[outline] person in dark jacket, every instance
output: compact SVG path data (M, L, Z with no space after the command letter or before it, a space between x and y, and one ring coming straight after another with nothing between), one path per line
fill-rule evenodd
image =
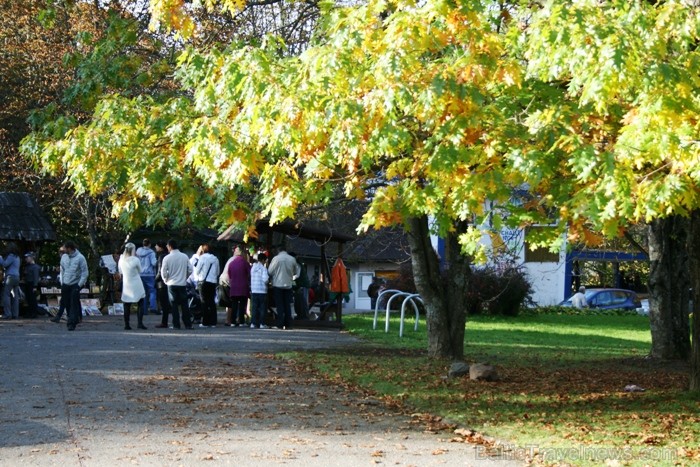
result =
M295 253L291 252L289 254L296 259L299 273L294 282L294 310L296 315L296 319L305 320L309 318L308 314L309 310L308 297L308 292L310 285L306 265L297 257Z
M37 295L36 295L40 280L40 266L35 261L34 253L30 252L25 254L25 261L26 265L24 270L25 276L25 295L28 307L28 318L36 318L38 314Z
M4 285L2 293L2 301L4 314L2 319L17 319L19 316L19 291L17 290L19 286L20 264L19 250L15 243L11 242L7 244L6 252L4 256L0 256L0 265L4 270Z

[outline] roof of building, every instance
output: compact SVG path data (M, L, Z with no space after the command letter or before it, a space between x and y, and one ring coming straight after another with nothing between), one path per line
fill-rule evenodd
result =
M333 229L329 226L323 226L309 222L294 221L288 220L272 225L272 227L267 219L256 222L256 230L258 234L265 234L271 232L278 232L282 234L296 238L300 238L318 242L336 242L343 243L354 240L355 236ZM217 240L222 241L232 240L235 241L242 241L244 233L232 226L218 236Z
M358 235L354 234L360 222L361 212L356 205L353 209L349 209L338 215L331 216L324 220L316 219L312 221L297 221L287 220L271 226L267 220L261 220L256 225L257 234L267 234L271 232L278 234L273 246L277 246L284 236L288 250L294 252L301 257L310 258L318 258L321 254L321 246L325 246L328 257L335 257L341 254L346 261L357 262L375 261L384 262L404 262L410 258L405 232L399 228L387 228ZM243 232L231 226L218 236L217 240L243 242Z
M34 198L27 193L0 192L0 240L29 241L56 241L56 235L48 218Z

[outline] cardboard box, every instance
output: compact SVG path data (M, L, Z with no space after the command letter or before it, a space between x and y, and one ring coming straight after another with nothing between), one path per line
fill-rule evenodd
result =
M111 315L123 315L124 313L124 308L123 303L116 303L113 305L108 306L108 314Z
M102 314L100 310L100 300L95 298L84 298L79 300L82 308L83 316L99 316Z

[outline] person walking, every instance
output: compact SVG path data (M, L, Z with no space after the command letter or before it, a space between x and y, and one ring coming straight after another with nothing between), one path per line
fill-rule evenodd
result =
M3 319L18 319L19 315L19 296L20 262L19 251L17 246L13 241L7 244L5 255L0 257L0 264L4 270L4 285L2 294L3 312Z
M234 258L228 266L228 272L230 287L229 294L231 298L231 305L233 312L232 318L234 326L246 325L245 317L250 289L250 273L251 267L249 263L245 258L242 248L239 246L234 247Z
M35 257L34 253L30 252L24 255L26 265L24 270L25 278L25 295L28 307L28 318L32 319L38 317L37 292L40 281L40 266L35 261Z
M182 253L178 248L177 240L171 239L167 243L168 255L163 259L161 271L162 278L168 289L168 296L170 301L173 318L173 328L180 329L180 311L182 311L182 320L186 329L192 329L192 317L188 307L186 286L188 278L193 272L193 268L186 254Z
M367 294L370 298L371 302L371 309L374 310L376 309L377 300L379 295L382 284L380 280L377 276L373 276L371 284L367 287Z
M250 272L251 281L250 285L251 295L251 328L267 328L264 322L267 308L267 299L269 275L266 266L267 256L263 253L258 253L253 260L254 261Z
M142 246L136 250L136 257L140 260L141 270L140 277L146 294L146 298L143 302L144 309L143 314L145 315L151 312L157 314L155 281L157 262L157 257L151 246L151 241L147 238L142 241Z
M141 275L141 262L135 252L136 248L134 244L129 242L124 245L124 252L120 257L118 265L119 271L122 276L122 292L121 299L124 304L124 316L125 330L131 330L130 321L131 305L136 303L138 324L137 325L138 329L147 329L143 323L144 309L145 307L142 302L147 300L146 292Z
M288 254L283 246L279 248L278 254L272 260L268 269L269 275L271 279L277 315L276 326L281 329L291 329L292 322L291 307L294 279L299 273L298 265L295 258Z
M202 252L195 270L195 275L203 304L201 327L215 327L217 322L216 287L220 270L220 266L218 258L209 252L209 245L205 243L202 247Z
M157 295L157 302L160 307L161 317L161 323L155 326L157 328L167 328L169 315L171 314L171 308L167 286L163 280L161 272L163 260L168 254L166 242L162 241L158 241L155 246L157 258L157 267L155 279Z
M87 281L88 277L88 269L85 257L79 252L75 243L71 241L64 242L65 253L62 257L60 263L60 271L62 284L61 289L62 299L65 295L68 318L67 329L70 331L74 331L81 318L80 291Z

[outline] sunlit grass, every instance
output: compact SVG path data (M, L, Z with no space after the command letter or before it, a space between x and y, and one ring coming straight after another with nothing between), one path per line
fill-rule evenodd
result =
M450 362L428 359L425 321L414 333L412 320L407 320L403 338L398 337L398 318L391 318L389 333L385 333L383 319L372 330L372 315L352 315L344 317L346 330L363 338L363 344L354 351L328 352L294 355L296 359L330 377L372 391L379 396L404 404L409 410L439 415L461 426L468 427L516 447L537 446L542 453L535 458L540 462L598 465L605 464L605 459L595 458L587 448L599 448L598 454L610 453L622 465L692 465L700 461L700 406L696 395L687 393L687 368L657 363L644 358L648 354L651 341L648 318L630 315L617 316L544 314L513 318L481 316L468 319L465 340L465 361L495 364L502 379L496 382L477 382L464 378L446 379ZM647 391L639 393L624 392L624 386L634 383ZM582 454L580 459L571 458L576 453Z

